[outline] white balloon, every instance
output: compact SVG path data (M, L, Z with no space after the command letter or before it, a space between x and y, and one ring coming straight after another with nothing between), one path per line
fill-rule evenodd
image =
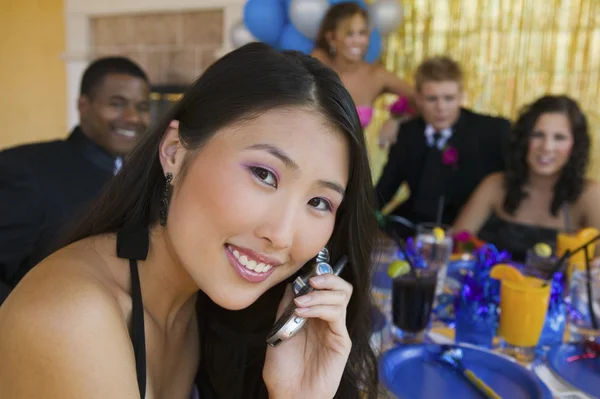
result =
M399 0L377 0L369 6L369 16L372 27L378 30L381 35L387 35L395 31L401 23L403 18L403 10Z
M258 41L250 32L245 25L243 21L239 21L231 27L230 37L232 45L236 48L238 48L248 43Z
M327 0L292 0L289 7L289 17L294 27L305 36L310 39L316 39L321 22L330 5Z

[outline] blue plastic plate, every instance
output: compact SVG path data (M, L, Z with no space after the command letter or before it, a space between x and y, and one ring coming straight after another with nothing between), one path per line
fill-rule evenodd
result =
M557 375L561 377L567 382L585 393L596 397L600 397L600 358L590 359L584 359L568 362L569 357L582 354L582 346L574 344L564 344L555 347L550 350L547 355L547 361L548 365Z
M431 398L442 399L453 399L486 398L463 377L447 365L436 360L441 350L441 346L434 344L422 344L401 346L384 353L380 362L380 377L385 387L396 396L402 399L427 399ZM463 352L463 364L487 384L499 395L503 398L512 399L552 399L552 394L544 384L539 381L535 374L514 362L491 352L472 347L468 347L457 345L450 345L450 347L460 347Z

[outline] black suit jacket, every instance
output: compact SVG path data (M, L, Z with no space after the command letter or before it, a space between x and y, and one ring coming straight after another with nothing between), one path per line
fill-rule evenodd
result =
M10 291L31 268L57 248L60 228L73 219L77 213L82 211L87 203L97 196L106 182L113 176L115 159L85 136L79 128L75 128L71 135L65 140L32 144L11 148L0 152L0 304Z
M506 119L479 114L462 108L460 117L452 128L453 134L445 145L454 147L458 152L458 163L454 166L444 165L441 160L441 152L429 147L425 135L426 122L421 118L412 119L401 125L397 141L390 149L387 163L376 187L379 209L383 208L393 197L402 183L407 182L411 192L410 198L395 209L392 213L405 218L415 223L436 221L437 207L440 196L444 194L444 224L451 224L480 181L490 173L504 169L504 154L508 140L510 125Z

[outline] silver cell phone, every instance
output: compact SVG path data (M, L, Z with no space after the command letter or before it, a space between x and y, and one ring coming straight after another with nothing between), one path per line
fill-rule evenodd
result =
M297 307L293 299L288 305L281 316L277 320L267 338L267 343L272 346L275 347L296 335L302 328L306 322L306 318L295 315L295 310ZM347 256L343 255L333 269L328 263L317 261L310 273L305 276L298 277L293 284L294 298L307 294L315 290L308 282L311 277L324 274L331 273L336 275L340 274L347 263Z

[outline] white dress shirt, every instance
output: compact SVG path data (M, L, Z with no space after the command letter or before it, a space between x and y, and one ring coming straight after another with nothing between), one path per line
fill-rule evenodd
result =
M115 175L119 172L121 168L123 163L123 159L121 157L117 157L115 160L113 172L113 175Z
M440 131L440 137L437 142L437 149L442 150L451 136L452 136L452 128L447 128ZM429 146L432 147L436 144L434 141L434 136L436 132L435 128L427 123L425 131L425 135Z

